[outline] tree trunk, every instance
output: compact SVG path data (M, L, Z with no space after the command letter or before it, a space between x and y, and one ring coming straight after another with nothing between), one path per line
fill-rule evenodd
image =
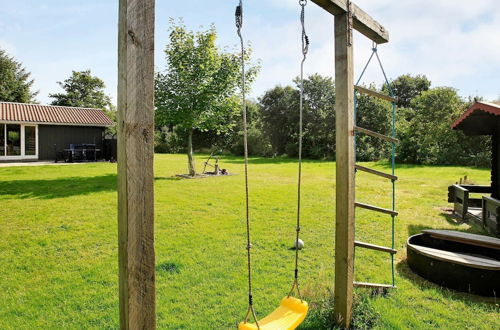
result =
M195 171L194 159L193 154L193 145L192 143L193 129L190 129L188 135L188 143L187 147L188 163L189 175L191 176L195 176L196 172Z

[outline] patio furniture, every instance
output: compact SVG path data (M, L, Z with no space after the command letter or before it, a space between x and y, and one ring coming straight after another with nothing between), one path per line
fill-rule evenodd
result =
M95 144L71 144L69 149L64 149L65 154L64 158L66 162L84 162L97 161L98 157L98 153L102 150L96 148Z

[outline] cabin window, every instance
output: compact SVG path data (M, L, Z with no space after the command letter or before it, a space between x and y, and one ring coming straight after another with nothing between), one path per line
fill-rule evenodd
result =
M25 155L28 156L32 156L36 155L36 127L34 126L25 126L24 128L25 142L24 140L25 146Z
M5 124L0 124L0 156L5 156Z
M7 156L20 156L21 154L21 125L9 124L5 126L7 126L6 133L7 145L6 143L7 151Z
M30 124L26 125L18 124L0 123L0 159L7 159L11 160L18 159L36 159L38 154L38 130L37 125Z

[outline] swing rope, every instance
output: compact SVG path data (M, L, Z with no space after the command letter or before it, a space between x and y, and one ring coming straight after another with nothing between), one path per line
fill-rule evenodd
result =
M303 58L301 64L300 83L299 138L299 159L297 201L297 215L295 248L296 246L295 260L294 281L291 289L287 297L282 300L279 308L262 320L262 325L265 329L271 324L277 321L287 328L294 329L303 321L307 314L308 308L307 302L303 301L298 282L298 248L300 237L300 222L302 159L303 123L304 83L304 64L306 60L309 46L309 39L305 30L305 7L307 4L307 0L298 0L301 7L301 14L300 18L302 27L302 52ZM248 159L248 127L247 118L246 95L245 56L244 39L242 35L243 19L243 7L242 0L239 0L239 4L236 9L235 16L235 21L238 35L240 40L241 52L241 86L244 147L245 198L246 208L247 258L248 282L248 307L244 320L239 326L240 329L249 329L246 325L251 315L255 322L255 326L260 330L261 327L257 318L253 304L252 285L251 248L251 231L249 209ZM290 297L295 289L300 297L300 303L298 303L299 299Z
M295 250L295 260L294 281L291 289L288 295L289 298L296 289L299 297L302 302L302 295L300 291L298 279L299 242L300 236L301 194L302 163L302 154L303 132L303 114L304 92L304 64L306 60L309 47L309 39L305 27L305 7L307 4L307 0L299 0L299 4L301 7L300 19L302 28L302 53L303 57L301 62L300 83L299 131L299 146L298 155L299 159L298 163L298 176L297 199L296 233Z
M248 166L248 126L247 119L246 96L245 58L244 40L242 35L243 19L243 5L242 0L240 0L235 12L235 21L238 35L240 40L241 52L241 82L242 104L242 110L244 138L244 156L245 190L246 218L247 244L246 248L247 250L248 287L248 308L244 321L246 324L251 313L258 329L260 329L255 311L253 305L252 282L251 253L252 243L251 245L250 227L249 204Z
M372 53L367 62L361 74L356 83L358 86L366 70L374 56L375 55L380 68L383 74L386 86L388 87L389 95L394 98L395 94L389 81L377 51L377 44L373 42L372 49ZM394 100L392 103L392 123L391 132L392 138L396 139L396 113L397 105ZM395 161L396 147L395 142L391 142L391 168L392 176L396 175L395 174ZM394 179L390 181L392 181L392 210L395 211L396 201L396 184ZM391 215L392 221L392 231L391 246L393 250L395 247L395 215ZM391 256L392 285L395 286L395 277L394 256L392 253ZM355 92L354 102L355 110L355 124L356 126L357 114L357 96ZM355 137L354 145L356 146L356 139ZM356 148L355 151L356 154Z

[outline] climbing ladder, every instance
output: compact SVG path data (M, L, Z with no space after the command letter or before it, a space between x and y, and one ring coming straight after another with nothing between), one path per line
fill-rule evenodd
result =
M390 248L358 241L353 244L358 248L364 248L391 254L392 284L380 284L360 282L354 282L354 286L383 289L396 288L395 281L394 256L397 252L395 249L395 219L398 214L395 209L395 185L398 178L395 175L395 153L397 140L396 137L396 99L392 90L377 52L376 44L372 49L372 53L365 67L354 88L354 147L356 156L356 137L360 134L368 135L385 141L391 144L391 166L392 170L391 174L386 173L355 164L355 173L360 171L381 177L390 180L392 184L392 208L388 209L358 202L355 202L355 207L390 215L392 222L392 243ZM362 127L358 127L356 122L358 94L363 94L382 99L391 102L392 106L392 132L391 136L387 136ZM377 59L389 90L390 96L358 85L372 59L375 55Z

